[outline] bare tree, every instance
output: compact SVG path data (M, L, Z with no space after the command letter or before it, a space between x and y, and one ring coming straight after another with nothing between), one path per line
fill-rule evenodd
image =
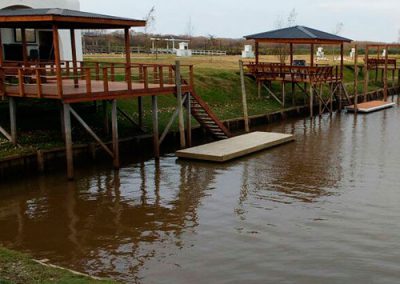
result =
M193 37L195 28L194 28L191 17L190 17L187 23L186 24L185 36L189 39L191 39Z
M147 14L144 19L146 21L146 25L144 29L144 33L146 34L150 33L154 30L155 26L155 20L156 22L155 14L156 10L155 6L152 6L152 7Z
M285 22L283 16L278 16L276 20L275 21L274 26L276 29L280 29L294 26L296 23L298 14L297 13L296 9L292 9L287 18ZM287 44L279 44L274 48L273 52L277 57L280 63L283 64L285 63L289 55L289 49Z

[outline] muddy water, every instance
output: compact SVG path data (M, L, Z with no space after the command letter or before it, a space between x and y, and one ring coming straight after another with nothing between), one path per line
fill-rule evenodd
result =
M262 129L296 134L296 142L223 165L177 161L174 156L166 156L158 163L151 161L133 163L117 173L99 168L81 170L75 183L66 183L64 175L27 179L0 185L0 243L10 248L30 252L37 258L47 258L53 263L94 275L110 277L124 282L155 283L397 283L400 276L400 110L398 108L355 118L352 114L343 114L314 120L291 121Z

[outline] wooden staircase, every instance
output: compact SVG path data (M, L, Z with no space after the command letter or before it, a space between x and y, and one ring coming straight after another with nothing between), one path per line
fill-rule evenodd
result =
M191 110L192 116L198 121L200 125L208 131L217 139L226 139L232 136L228 129L224 125L211 110L207 104L197 95L193 89L189 94Z

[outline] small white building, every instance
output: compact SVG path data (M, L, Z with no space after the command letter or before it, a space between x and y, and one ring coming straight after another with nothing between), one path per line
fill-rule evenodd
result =
M322 47L318 47L317 49L316 56L316 60L318 61L322 61L327 60L327 59L325 55L324 48Z
M192 50L189 49L189 43L187 42L183 42L179 43L179 49L176 50L176 53L177 57L191 57L192 55Z
M28 46L28 56L33 59L52 60L54 56L53 53L53 36L51 30L31 30L27 29L26 31ZM0 0L0 9L24 9L31 8L35 9L46 8L57 8L75 10L80 10L80 4L79 0ZM1 29L1 33L3 46L2 45L5 60L11 60L22 61L21 54L22 47L20 31L16 29ZM70 32L66 30L60 30L60 53L62 60L72 60ZM76 31L77 42L76 40L77 60L83 60L82 44L80 31Z
M252 45L246 45L245 44L244 49L242 52L242 58L255 58L255 53L254 53Z

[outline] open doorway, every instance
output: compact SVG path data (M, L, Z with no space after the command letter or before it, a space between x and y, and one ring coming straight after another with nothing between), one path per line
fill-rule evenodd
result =
M47 61L53 61L54 59L53 37L53 35L51 31L40 31L38 32L39 44L39 56L40 60Z

